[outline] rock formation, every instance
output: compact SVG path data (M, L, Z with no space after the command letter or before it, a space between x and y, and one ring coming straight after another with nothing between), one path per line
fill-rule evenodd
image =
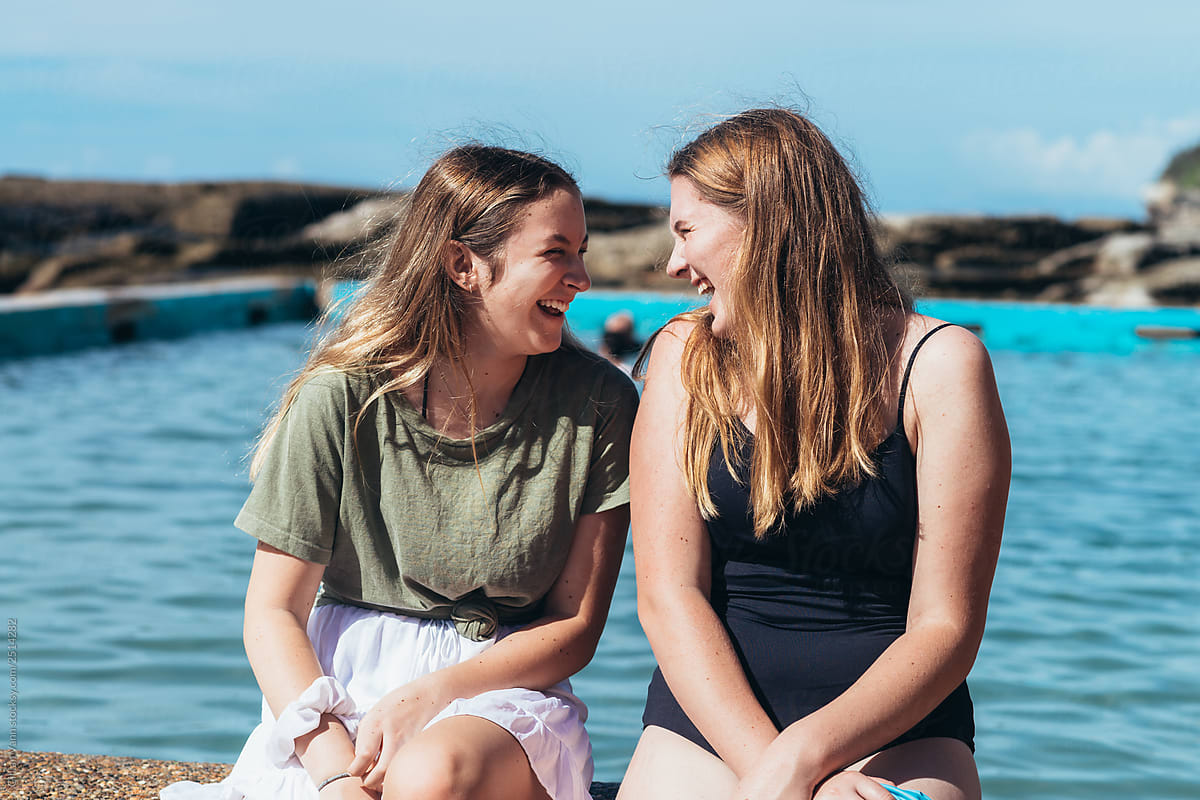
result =
M1172 241L1193 243L1200 239L1200 144L1174 155L1159 180L1147 191L1147 208L1150 219L1161 238Z
M402 212L403 194L352 188L271 182L218 182L171 184L71 182L12 176L0 179L0 293L27 293L50 289L189 280L237 274L288 273L335 279L362 275L379 253L379 244ZM919 295L1099 303L1109 305L1200 304L1200 147L1177 156L1149 197L1148 223L1109 219L1063 220L1046 216L892 216L881 219L876 232L881 250ZM585 204L591 238L588 262L596 287L652 289L681 287L661 272L672 246L663 208L586 199Z
M337 279L361 274L379 241L395 221L402 207L403 194L350 188L268 182L224 182L156 184L57 181L11 176L0 179L0 293L26 293L55 288L72 288L186 280L233 274L290 272ZM661 208L588 199L585 205L593 240L601 242L594 259L600 285L623 285L653 266L655 244L665 237Z

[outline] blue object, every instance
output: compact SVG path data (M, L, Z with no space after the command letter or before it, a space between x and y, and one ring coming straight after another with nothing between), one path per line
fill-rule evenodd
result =
M894 796L900 800L931 800L928 795L920 791L903 789L895 786L883 784L881 785Z

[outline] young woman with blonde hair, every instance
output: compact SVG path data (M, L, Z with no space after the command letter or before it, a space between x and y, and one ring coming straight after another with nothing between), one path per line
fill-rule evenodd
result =
M235 524L259 539L247 593L244 632L247 655L264 695L263 722L252 734L228 779L216 785L177 784L162 791L162 798L322 798L531 798L586 800L592 772L584 709L565 680L591 660L606 617L628 527L628 442L638 395L624 373L564 337L564 313L574 297L591 285L583 261L588 236L579 189L563 169L535 155L493 147L464 146L439 157L417 186L377 273L310 357L262 438L251 469L255 485Z
M644 798L878 798L920 790L936 800L980 797L973 751L973 712L965 681L979 647L1001 534L1011 468L1007 431L987 353L971 333L916 313L875 250L869 213L854 176L828 139L806 118L781 108L747 111L715 125L676 153L670 163L673 251L667 270L712 298L707 307L673 320L655 339L631 450L632 516L640 618L658 660L643 719L646 726L622 785L621 800Z

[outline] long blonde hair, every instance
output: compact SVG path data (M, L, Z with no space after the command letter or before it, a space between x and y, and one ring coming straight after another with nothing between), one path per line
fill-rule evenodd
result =
M828 494L876 473L871 454L887 427L883 398L891 364L884 328L888 309L911 310L911 300L893 279L876 248L872 234L872 216L855 177L834 146L813 123L793 111L774 108L747 111L719 123L676 152L669 162L668 176L691 180L702 198L735 214L746 226L724 303L731 318L727 336L713 336L711 312L703 308L685 315L695 323L682 355L682 379L689 396L684 429L684 469L688 486L708 519L717 515L707 482L712 449L718 440L727 461L744 436L737 417L752 410L756 424L749 484L755 535L762 538L779 523L788 507L799 511Z
M449 244L459 242L487 262L501 257L505 241L518 227L523 209L560 188L579 193L577 183L562 167L537 155L498 147L468 144L446 152L432 164L406 202L397 227L374 274L339 316L329 334L315 347L302 370L286 389L279 407L260 438L251 463L250 478L256 477L285 414L303 385L315 374L327 371L360 372L384 376L381 383L364 404L359 420L370 404L388 392L412 386L423 380L439 359L447 361L470 382L470 376L462 365L464 313L469 302L465 292L450 279L443 265ZM474 429L474 393L472 389L471 425Z

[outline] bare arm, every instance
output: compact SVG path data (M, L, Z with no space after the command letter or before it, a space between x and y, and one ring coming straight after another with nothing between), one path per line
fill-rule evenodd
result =
M953 327L930 339L915 366L909 388L915 425L919 519L912 588L906 630L849 689L831 703L785 729L767 751L750 779L743 782L739 798L809 797L816 784L832 772L879 749L932 711L969 674L983 634L988 599L1001 539L1011 468L1009 439L989 359L981 343L965 331Z
M365 777L366 786L381 786L388 764L407 738L420 731L429 720L456 698L468 698L490 690L514 687L547 690L581 669L591 660L603 629L619 570L629 523L628 506L580 517L565 567L545 599L545 614L535 622L506 637L474 659L433 672L388 694L373 708L360 726L356 758L349 771L359 774L376 764Z
M244 642L248 658L269 707L276 717L323 673L306 631L307 620L324 570L322 565L302 560L261 542L257 548L245 601ZM316 784L345 770L354 757L354 747L346 730L334 715L324 714L316 731L296 739L296 754ZM366 798L356 779L345 779L332 784L321 796L337 791L342 796L353 797L355 791Z
M685 411L686 396L680 379L680 359L689 328L677 322L662 332L656 340L635 425L631 450L632 526L637 576L639 617L669 687L687 715L730 768L741 776L778 733L753 693L725 629L710 604L710 546L707 531L683 476L680 433Z

